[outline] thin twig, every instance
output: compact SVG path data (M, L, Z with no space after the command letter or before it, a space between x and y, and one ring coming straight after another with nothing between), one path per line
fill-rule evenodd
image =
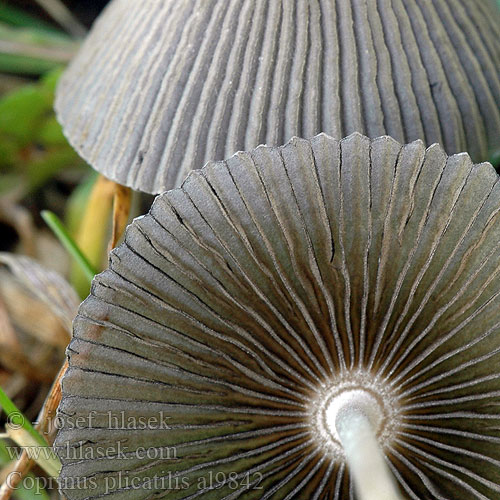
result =
M35 0L48 14L70 34L75 37L82 38L87 34L87 30L65 5L59 0Z
M45 438L49 444L53 443L57 429L54 418L55 413L61 399L61 380L68 367L67 359L59 372L40 412L38 420L35 427ZM4 482L0 489L0 500L9 500L11 496L34 464L34 461L29 459L26 451L23 451L20 457L9 474L9 480Z
M0 488L0 500L9 500L11 496L18 487L24 477L29 471L34 464L34 461L29 459L27 454L24 450L20 457L15 464L13 468L8 474L8 480L5 481Z

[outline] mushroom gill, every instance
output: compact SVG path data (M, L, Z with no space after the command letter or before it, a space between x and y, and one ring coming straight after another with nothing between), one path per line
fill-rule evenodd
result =
M116 182L153 194L178 186L188 171L209 161L222 160L241 150L247 150L262 144L279 147L293 136L310 137L321 132L340 138L357 131L373 138L387 133L403 144L420 138L428 145L439 142L448 154L468 151L474 161L485 161L489 152L500 148L500 11L492 0L147 0L141 1L113 0L99 19L81 50L61 80L56 101L58 117L71 144L95 169Z
M127 231L124 243L111 253L109 269L95 278L90 295L79 309L69 350L69 369L64 379L56 450L63 463L60 487L69 500L100 498L298 498L353 498L353 488L339 434L329 423L351 405L367 415L402 497L413 499L491 499L500 497L500 234L500 179L490 164L474 165L466 153L448 157L438 144L426 149L421 140L403 146L387 136L371 140L357 133L339 141L322 134L310 140L294 139L281 148L259 147L191 173L180 187L157 197L149 214L135 220Z

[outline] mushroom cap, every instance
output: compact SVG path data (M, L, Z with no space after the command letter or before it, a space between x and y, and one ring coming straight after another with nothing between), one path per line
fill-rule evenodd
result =
M116 182L153 194L178 186L190 170L212 160L222 160L241 150L249 150L261 144L280 146L293 136L310 137L321 132L340 138L356 131L374 137L388 134L403 143L421 139L428 145L438 141L449 154L468 151L475 162L488 160L488 151L500 148L500 11L491 0L341 0L145 0L138 2L114 0L96 23L82 49L64 75L57 91L56 110L68 139L82 157L103 174Z
M61 489L69 500L97 498L147 498L166 495L170 498L352 498L351 483L339 442L324 429L324 418L342 398L364 400L382 416L375 432L403 494L409 498L491 499L500 495L500 232L500 179L490 164L473 164L467 153L448 157L438 144L426 149L421 140L403 146L387 136L371 140L357 133L339 141L322 134L310 140L295 139L279 149L263 146L192 172L179 188L157 196L149 214L135 220L128 228L124 242L110 254L110 268L95 278L90 296L81 305L68 351L69 368L62 382L61 425L55 448L62 460Z

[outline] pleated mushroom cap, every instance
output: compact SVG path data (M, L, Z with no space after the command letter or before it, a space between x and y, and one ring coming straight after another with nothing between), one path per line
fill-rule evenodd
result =
M261 144L280 146L293 136L310 137L321 132L340 138L357 131L372 137L388 134L403 143L421 139L428 145L441 142L448 154L468 151L474 161L488 160L488 152L500 148L500 11L491 0L145 0L137 2L114 0L97 22L82 49L65 74L57 91L56 110L67 137L79 153L96 169L114 181L153 194L178 186L188 171L212 160L222 160L241 150L249 150Z
M500 496L500 193L499 178L490 164L474 165L466 153L448 157L438 144L426 149L420 141L403 146L387 136L372 140L355 133L340 142L322 134L310 140L294 139L282 148L259 147L191 173L180 188L158 195L149 214L134 221L127 231L124 243L111 253L110 268L95 278L91 294L81 307L75 323L59 412L63 424L55 443L62 462L61 488L69 500L97 498L196 498L352 498L352 487L339 443L323 424L332 398L349 391L362 391L375 401L382 416L376 434L405 499L492 499Z

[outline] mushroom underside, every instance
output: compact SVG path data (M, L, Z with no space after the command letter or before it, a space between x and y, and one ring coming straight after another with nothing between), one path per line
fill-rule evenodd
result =
M111 253L109 269L95 278L90 295L79 309L69 350L69 369L64 378L56 449L63 463L60 486L67 499L164 497L171 498L352 498L352 486L339 440L324 427L324 419L341 394L361 394L381 415L376 434L403 497L414 499L490 499L499 496L500 434L500 276L499 178L490 164L474 165L466 153L448 157L438 144L427 148L419 141L403 146L387 136L371 140L357 133L339 141L322 134L310 140L294 139L281 148L261 147L206 166L190 174L180 188L157 196L149 214L134 221L127 231L124 243Z

